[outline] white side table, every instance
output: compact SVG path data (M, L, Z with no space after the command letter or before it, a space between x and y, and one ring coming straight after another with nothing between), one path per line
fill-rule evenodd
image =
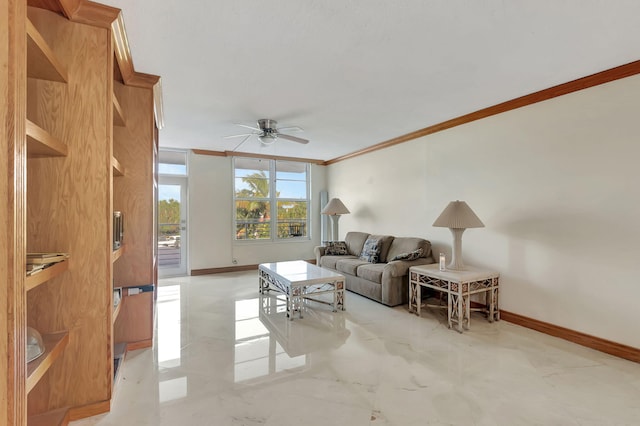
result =
M414 312L420 317L421 301L421 287L430 288L447 294L448 327L452 328L452 323L456 323L458 332L463 333L463 328L470 329L470 296L474 294L485 293L485 307L476 310L487 312L489 322L499 320L498 292L499 288L499 276L498 272L467 266L465 270L461 271L446 270L440 272L438 263L428 265L410 267L409 276L409 312Z

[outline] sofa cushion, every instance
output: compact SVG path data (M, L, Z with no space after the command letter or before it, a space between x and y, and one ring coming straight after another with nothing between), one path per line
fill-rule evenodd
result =
M362 260L371 263L378 263L380 257L380 253L382 245L382 241L378 238L373 236L369 236L365 242L359 257L361 261Z
M422 238L408 237L395 237L392 242L387 255L388 259L392 259L397 256L406 253L410 253L420 248L424 249L421 257L431 257L431 246L430 242Z
M387 262L389 249L395 237L388 235L370 235L370 237L374 237L380 240L380 244L379 245L380 249L379 258L378 262Z
M362 265L369 263L356 258L349 258L345 259L342 256L336 263L336 271L355 276L357 276L357 268Z
M365 242L369 235L368 233L358 232L353 231L347 233L345 237L345 241L347 245L349 255L359 256L361 252Z
M386 265L385 263L377 263L375 264L368 263L358 266L357 271L357 276L364 279L380 284L382 280L383 271Z
M418 249L411 252L398 254L399 255L394 256L390 261L401 260L408 260L410 261L415 260L423 256L423 250L422 248L418 248Z
M326 243L325 251L325 255L347 255L348 253L347 246L345 241L330 241Z
M348 258L353 259L357 259L357 257L356 256L344 255L326 255L322 257L321 258L321 263L319 266L336 270L336 263L341 260L347 259Z

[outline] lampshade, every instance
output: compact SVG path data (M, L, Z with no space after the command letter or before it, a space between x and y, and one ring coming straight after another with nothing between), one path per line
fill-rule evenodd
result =
M462 257L462 235L466 228L472 228L485 227L482 222L471 209L465 201L451 201L432 225L438 227L446 227L450 229L453 237L452 258L450 263L447 268L453 270L461 271L465 269Z
M460 229L484 227L483 223L471 209L465 201L451 201L432 225L436 227L443 227Z
M320 213L333 216L338 215L349 214L350 212L342 202L339 198L332 198L329 202Z

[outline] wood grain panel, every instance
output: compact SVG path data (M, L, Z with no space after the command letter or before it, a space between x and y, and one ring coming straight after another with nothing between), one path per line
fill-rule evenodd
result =
M57 358L61 355L64 349L68 345L69 339L69 335L66 331L61 333L49 334L42 335L45 351L40 357L32 361L27 364L27 379L26 383L27 393L31 391L39 380L40 380L53 364Z
M153 335L153 315L151 314L153 307L153 292L146 292L135 295L127 296L123 296L121 304L120 312L114 326L114 339L116 343L123 342L127 342L128 350L132 350L136 342L146 341L150 341Z
M27 0L27 4L30 6L49 10L58 13L63 14L63 10L61 5L58 0Z
M622 358L632 361L640 363L640 349L621 344L573 330L510 312L502 310L500 312L500 318L506 321L528 328L584 346Z
M3 234L0 240L0 321L0 351L4 356L0 366L0 424L15 425L25 425L27 417L25 377L26 373L26 292L24 288L24 273L26 252L24 235L25 231L26 139L25 134L26 112L26 96L24 82L26 78L26 5L21 0L0 0L0 85L0 148L3 154L0 158L0 196L3 201L0 205L0 230Z
M36 287L61 274L67 270L70 262L69 260L57 263L53 266L47 268L40 272L33 275L27 277L25 282L26 292Z
M28 420L28 426L56 426L67 425L70 420L69 411L67 407L59 409L50 411L43 414L38 415L34 416L30 416Z
M113 98L113 121L114 125L122 127L126 127L126 120L123 112L119 102L117 98L114 93Z
M87 0L27 0L28 5L30 6L49 10L57 13L62 14L68 18L72 17L80 6L80 4Z
M31 121L27 120L26 126L27 144L27 152L29 157L41 157L66 156L68 151L66 145L51 135L46 131Z
M121 163L114 157L112 159L113 176L117 176L120 177L125 175L125 170Z
M28 292L28 324L45 334L61 330L69 330L69 343L61 356L29 394L28 411L32 415L68 406L76 407L108 400L111 395L111 362L107 353L111 334L111 290L110 179L112 174L110 133L112 106L108 82L111 78L110 57L110 35L107 29L74 23L48 11L29 8L29 17L59 59L69 70L68 84L30 79L28 83L28 114L30 119L55 137L64 141L68 149L68 157L28 159L27 247L31 251L56 251L69 252L73 260L68 271Z
M69 413L69 420L73 421L100 414L105 413L110 411L111 400L107 400L94 403L90 404L80 407L74 407L70 408Z
M132 87L114 83L114 91L121 104L127 123L127 127L114 127L114 156L126 170L126 174L114 180L113 209L123 213L125 232L123 240L127 252L114 265L114 281L116 286L127 287L154 284L152 263L153 255L153 240L155 231L153 218L154 206L153 191L153 131L154 127L153 106L153 93L151 89Z
M29 77L49 80L54 81L66 82L68 77L67 70L57 58L38 31L28 19L27 21L27 57L27 73Z

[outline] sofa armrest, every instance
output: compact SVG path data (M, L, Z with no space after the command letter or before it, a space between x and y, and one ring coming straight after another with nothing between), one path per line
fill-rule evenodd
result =
M424 258L419 258L411 261L405 260L397 260L388 262L385 266L383 272L383 282L385 276L396 277L401 277L407 275L410 267L435 263L435 260L431 256Z
M325 251L326 247L322 246L318 246L314 247L314 252L316 259L316 265L318 266L322 266L320 265L321 259L321 257L325 255Z

